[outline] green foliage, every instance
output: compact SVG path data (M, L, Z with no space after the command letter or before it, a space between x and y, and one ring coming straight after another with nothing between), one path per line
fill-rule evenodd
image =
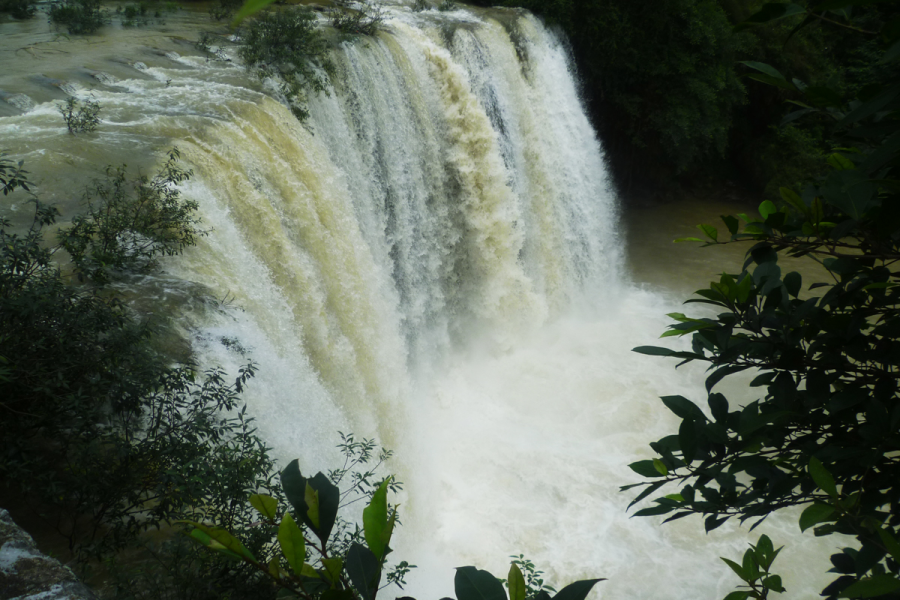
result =
M151 178L144 176L129 180L125 166L107 169L106 178L96 182L84 192L85 212L73 218L71 227L61 229L58 235L61 245L70 255L80 277L87 277L97 281L108 281L113 271L132 270L146 270L155 266L155 258L160 255L171 256L194 244L197 236L206 234L198 228L199 219L195 216L197 202L183 199L176 185L188 180L192 173L178 168L178 150L173 148L161 170Z
M23 169L24 161L15 162L8 158L7 154L0 152L0 188L5 196L12 192L17 188L21 187L24 191L29 191L27 179L28 172Z
M215 20L220 21L232 17L242 5L242 0L216 0L210 7L209 12L211 17Z
M9 13L14 19L27 19L33 17L35 12L35 0L0 0L0 13Z
M80 559L103 556L136 542L138 533L162 526L173 519L211 519L238 524L247 489L266 489L272 468L265 445L254 435L251 423L240 406L239 394L256 369L252 364L243 368L234 383L226 381L221 371L213 369L199 377L190 367L172 367L148 345L151 328L137 321L123 303L102 286L85 289L66 284L53 257L60 248L47 245L44 232L58 218L57 210L34 199L35 215L30 229L16 232L7 220L0 221L0 455L0 481L48 514ZM5 193L28 191L27 172L7 159L0 158ZM166 179L176 167L167 162L158 178ZM81 216L80 223L91 223L91 216Z
M62 116L67 126L69 133L73 135L80 133L87 133L95 131L100 121L98 115L101 108L99 104L91 100L81 101L73 97L69 97L64 105L59 106L58 109Z
M716 0L667 0L652 3L623 0L600 2L589 0L508 0L507 4L529 8L549 21L561 24L569 37L598 117L595 121L605 139L613 165L627 186L639 171L642 180L666 178L660 169L673 173L694 169L700 162L723 154L728 143L734 109L744 102L744 90L734 70L733 62L738 45L726 16Z
M262 12L245 24L240 33L242 44L239 53L247 68L256 73L259 78L278 77L281 81L281 90L289 103L292 111L301 121L307 118L306 102L309 92L317 93L326 92L328 83L327 75L331 68L327 55L327 48L324 38L315 26L316 16L310 9L291 7L282 10Z
M543 571L537 569L535 563L520 554L511 556L512 560L508 579L500 581L509 589L510 600L522 600L522 598L533 598L543 591L555 593L555 588L545 584Z
M746 551L740 564L723 557L722 559L746 585L738 586L747 589L739 589L727 595L724 600L746 600L751 597L760 600L768 598L769 592L783 593L785 590L780 576L771 572L772 564L782 548L776 550L768 536L762 535L756 545L751 544L751 548Z
M387 491L397 485L390 476L377 483L369 483L374 471L381 462L361 473L358 469L371 461L375 443L369 440L356 441L353 437L342 435L342 449L346 458L345 465L327 476L320 472L310 479L301 474L297 460L291 462L281 473L282 490L289 508L271 496L255 495L250 500L265 523L268 534L276 539L280 554L269 561L258 558L235 536L222 528L189 521L190 528L187 532L192 540L214 552L255 568L257 573L281 590L278 597L335 598L374 600L381 589L397 511L387 500ZM485 571L470 567L460 567L455 575L455 589L458 600L508 600L502 581ZM548 590L530 562L519 557L511 567L510 600L551 600ZM369 501L363 512L364 533L357 530L345 540L336 539L346 524L333 527L344 520L338 516L339 509L363 498ZM584 600L591 589L601 579L578 581L562 589L553 599L562 600ZM387 583L395 583L402 588L403 576L413 567L404 561L399 563L386 577ZM357 473L350 488L342 493L333 480L342 478L348 472ZM517 565L524 565L529 575L527 583ZM379 459L390 455L382 452Z
M106 24L108 20L104 12L101 8L100 0L63 0L52 5L49 12L50 20L55 23L65 25L70 34L93 34L102 26Z
M359 2L351 2L347 0L337 0L330 14L332 27L347 35L375 35L383 26L385 12L383 4L377 0L363 0Z
M900 196L900 102L896 78L887 78L846 103L836 89L811 87L763 63L746 63L756 80L794 93L796 110L784 118L785 123L805 119L827 124L831 146L825 175L799 191L782 187L778 204L768 200L759 205L759 216L723 216L727 237L708 224L700 227L712 244L752 241L741 273L723 275L690 301L711 305L717 313L693 319L677 312L667 335L691 335L691 350L677 351L655 347L635 348L637 352L710 363L705 411L684 396L663 396L663 403L682 420L678 432L651 444L659 458L630 465L633 470L656 481L644 483L637 502L672 482L682 486L678 493L655 499L653 506L639 510L636 515L670 515L666 521L694 514L703 515L707 532L733 517L757 524L772 512L787 506L805 506L800 518L800 530L812 529L817 537L837 533L856 537L858 548L848 548L830 558L839 577L822 592L828 598L881 596L900 589L899 505L900 501L900 399L897 382L900 311ZM822 267L827 277L806 286L799 272L782 273L779 255L811 259ZM726 377L748 370L755 375L745 398L730 400L714 388ZM883 31L881 61L897 61L891 50L900 42L900 32ZM779 18L799 5L768 4L756 18ZM836 2L824 15L833 19L849 2ZM738 576L750 575L746 564Z

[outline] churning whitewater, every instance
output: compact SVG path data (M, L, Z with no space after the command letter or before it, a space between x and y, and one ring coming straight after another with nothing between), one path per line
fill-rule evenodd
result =
M204 225L212 230L140 292L173 298L173 311L202 364L236 368L251 358L261 367L246 395L249 411L282 464L297 457L305 473L336 467L338 430L374 438L397 453L390 467L405 484L394 556L418 564L406 593L424 600L452 594L453 567L472 564L505 576L509 555L524 553L559 587L578 578L607 577L594 593L606 598L682 599L722 595L736 583L715 557L739 555L746 542L743 533L703 536L697 523L684 520L663 527L648 519L628 520L619 486L637 480L626 464L650 455L645 445L671 429L674 421L656 406L659 394L695 394L701 374L671 372L671 366L630 353L631 347L651 342L664 328L665 301L627 285L615 201L600 147L580 101L572 66L562 41L526 12L494 10L416 13L398 5L388 9L387 29L373 38L343 42L333 51L332 89L310 100L310 119L302 126L278 99L275 82L255 83L235 60L214 61L169 49L98 72L92 95L104 108L103 130L89 151L109 162L176 145L194 173L183 194L199 202ZM32 164L74 169L87 160L66 136L53 103L37 101L22 114L0 118L3 141ZM790 590L812 589L800 571ZM77 81L66 89L77 96L88 93Z

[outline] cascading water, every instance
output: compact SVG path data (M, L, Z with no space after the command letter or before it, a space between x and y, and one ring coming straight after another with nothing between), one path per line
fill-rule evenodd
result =
M307 127L233 63L200 58L173 37L147 35L137 51L113 61L95 55L60 86L81 96L89 85L104 111L101 133L75 141L68 135L40 83L3 97L14 106L0 122L3 144L45 177L44 200L78 181L85 164L120 163L175 144L195 174L183 192L200 203L200 215L212 232L182 257L165 263L165 274L139 283L139 295L172 298L172 309L201 363L235 368L252 357L261 367L245 398L262 434L283 462L299 456L303 471L326 470L336 464L336 430L353 431L397 450L392 469L407 483L395 556L418 564L407 592L424 600L452 594L452 567L472 563L503 576L509 554L525 553L559 585L578 578L607 577L596 593L608 598L687 598L723 596L736 582L716 557L740 555L748 537L733 528L704 537L699 524L686 519L663 527L648 519L628 520L618 486L638 479L625 465L649 455L645 444L678 427L655 401L660 394L698 395L700 372L673 373L668 365L629 352L662 332L668 301L627 283L616 206L599 145L582 109L564 44L530 15L511 11L414 12L392 6L386 31L375 38L338 45L332 92L312 99ZM771 537L793 545L791 554L801 560L792 520L768 526ZM818 583L795 565L785 577L789 590L814 590ZM29 46L39 56L55 43L48 37ZM3 211L24 219L28 208L12 205ZM229 299L218 303L183 301L199 296Z

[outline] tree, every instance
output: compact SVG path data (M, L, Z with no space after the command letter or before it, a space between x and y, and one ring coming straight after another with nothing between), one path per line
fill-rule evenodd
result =
M124 169L108 170L110 178L95 185L98 197L89 195L89 211L75 218L71 227L60 229L61 246L48 245L44 232L60 214L34 197L35 216L28 231L16 231L6 219L0 219L0 449L0 481L55 517L57 529L82 558L103 556L134 542L138 533L178 518L218 518L232 523L244 503L247 489L267 488L272 465L266 446L253 433L252 422L241 409L239 394L256 370L251 362L232 383L216 368L199 375L190 365L172 365L169 358L158 354L149 342L154 331L102 284L130 269L143 269L157 254L175 252L192 242L194 204L180 200L176 184L188 176L176 166L174 151L157 176L128 178ZM5 157L0 157L0 180L5 194L29 192L28 172ZM55 260L55 253L71 247L76 271L93 279L91 287L68 284Z
M880 31L882 77L848 103L834 90L809 86L762 63L745 63L753 71L750 78L793 92L796 110L785 117L785 123L807 118L827 122L832 146L826 176L800 189L782 188L779 206L768 200L759 205L759 216L722 217L730 237L721 240L716 227L700 225L710 244L752 242L740 274L724 274L690 301L711 305L718 315L691 317L676 312L670 315L676 322L662 337L691 335L691 350L639 346L636 352L708 363L706 411L683 396L663 396L663 404L682 420L678 432L650 445L658 456L629 466L649 479L634 502L647 498L669 483L682 486L677 493L654 499L655 505L635 513L642 516L670 514L668 521L695 514L704 516L707 532L733 517L757 525L773 512L788 506L804 506L799 526L820 536L838 533L854 536L858 545L830 557L837 578L822 592L826 597L897 597L900 592L900 257L900 86L895 75L900 49L900 29L889 19ZM848 21L850 4L873 4L840 0L801 5L768 3L748 22L760 23L797 14L804 15L803 26L821 20L843 27L856 27ZM821 265L827 277L806 287L799 272L781 273L778 256L804 257ZM715 390L720 381L743 370L755 374L745 397L736 402ZM733 598L761 597L744 590Z
M327 47L323 36L316 26L316 15L311 9L304 7L291 7L280 10L259 11L269 0L248 10L249 2L238 12L238 18L254 15L241 29L240 37L243 44L239 50L240 57L251 71L255 72L260 79L277 76L281 79L281 90L295 116L302 121L308 117L306 106L309 92L318 93L326 92L328 85L327 75L332 67L327 57Z

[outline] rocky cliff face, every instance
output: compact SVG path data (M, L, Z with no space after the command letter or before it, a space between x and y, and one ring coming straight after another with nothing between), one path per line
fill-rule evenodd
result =
M78 580L72 571L55 560L44 555L38 550L31 536L16 525L6 510L0 509L0 600L96 600L96 596Z

